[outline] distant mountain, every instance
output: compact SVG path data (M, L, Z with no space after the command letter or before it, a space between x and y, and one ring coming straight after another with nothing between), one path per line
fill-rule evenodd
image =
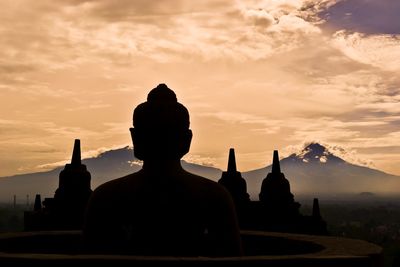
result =
M374 193L385 192L400 192L400 177L369 168L351 164L336 156L325 147L317 143L312 143L299 152L281 160L281 169L291 184L292 192L310 194L317 196L325 194L370 192ZM19 202L24 203L27 194L33 199L37 192L44 197L52 197L58 185L58 176L64 165L53 170L46 172L26 174L0 178L0 202L10 202L15 193ZM141 167L140 162L134 157L132 148L125 147L118 149L107 151L96 157L83 160L92 176L92 189L105 182L138 171ZM258 199L262 181L271 170L271 165L264 168L242 173L247 182L248 190L253 199ZM199 165L182 161L183 167L190 172L203 176L215 181L221 177L221 169Z
M282 171L290 182L291 186L292 192L318 195L344 193L357 193L369 191L374 193L387 192L400 192L400 177L388 174L381 171L349 163L330 152L327 148L318 143L311 143L298 153L291 154L289 157L285 158L280 161ZM249 193L253 196L258 196L262 181L265 177L267 173L271 171L271 166L243 173L243 177L247 180Z
M32 201L36 193L40 194L44 197L53 197L54 193L58 186L58 182L59 174L65 166L60 166L51 171L18 175L0 178L0 202L10 202L15 194L19 203L25 203L26 195L30 195ZM133 149L129 147L125 147L119 149L111 150L104 152L96 157L82 160L82 163L86 165L88 170L91 174L91 183L93 189L99 185L110 180L118 178L137 171L141 169L141 164L134 156ZM217 181L221 175L222 171L215 168L194 164L182 161L183 168L191 172L211 179Z

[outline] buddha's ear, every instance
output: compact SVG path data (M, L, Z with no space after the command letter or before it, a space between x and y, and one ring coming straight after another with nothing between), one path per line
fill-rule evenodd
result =
M181 157L182 157L189 152L190 148L191 142L193 135L192 131L189 129L188 129L182 134L181 139L179 143L179 153Z
M131 137L133 145L134 147L135 143L135 128L131 127L133 128L129 128L131 135Z
M137 130L138 129L132 128L130 128L131 137L134 150L134 156L139 159L142 160L144 159L143 148L143 144L140 143L143 142L143 140L140 140L140 135Z

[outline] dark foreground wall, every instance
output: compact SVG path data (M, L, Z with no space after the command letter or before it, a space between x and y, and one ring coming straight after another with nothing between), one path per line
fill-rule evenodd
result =
M4 234L0 235L0 266L82 266L86 265L91 266L191 266L244 266L248 267L257 266L339 266L344 267L349 266L353 267L362 266L382 266L382 248L367 242L359 240L341 238L266 232L244 231L242 234L245 256L241 257L210 258L206 257L165 257L118 255L100 255L85 248L81 240L81 232L29 232Z

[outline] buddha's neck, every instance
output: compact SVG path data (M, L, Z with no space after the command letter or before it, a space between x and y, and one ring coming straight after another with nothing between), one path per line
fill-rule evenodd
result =
M166 175L171 174L175 174L179 173L183 171L180 160L179 159L175 160L155 160L151 159L153 160L144 160L143 165L143 170L145 173L152 174L162 174Z

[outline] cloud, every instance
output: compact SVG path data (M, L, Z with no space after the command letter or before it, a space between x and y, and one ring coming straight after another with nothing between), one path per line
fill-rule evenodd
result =
M100 0L34 1L2 1L0 11L0 96L2 100L0 118L7 118L16 124L2 124L0 131L2 148L22 152L24 148L16 142L28 143L35 139L58 149L69 146L72 139L80 137L89 143L90 150L130 142L127 129L131 126L132 104L142 102L148 90L162 80L175 87L181 100L191 107L192 126L197 130L193 145L194 155L205 155L216 160L216 165L225 166L225 159L220 155L233 145L238 146L243 155L247 155L246 166L260 165L273 146L282 147L315 138L341 145L365 147L378 136L391 143L398 126L400 81L396 76L399 66L398 36L352 31L340 28L328 29L333 19L324 15L325 10L335 10L342 1L326 0L195 1L183 0L159 1L125 1ZM51 162L61 161L69 151L54 153ZM14 153L23 161L36 156ZM31 150L44 151L48 148L38 145ZM44 163L36 161L28 166L36 166Z
M251 20L255 24L253 25L259 26L265 28L267 28L275 23L276 23L275 18L269 13L265 10L262 9L258 10L251 9L249 10L244 11L244 16Z
M389 132L382 135L378 137L360 137L353 140L354 143L360 145L360 147L369 147L367 148L375 147L391 147L396 146L398 145L398 141L400 137L400 131L392 131L394 132Z
M84 62L105 60L127 64L137 56L151 57L161 62L190 54L205 58L225 56L231 56L235 59L248 58L261 58L271 55L271 51L286 51L292 48L287 42L298 44L305 35L318 33L319 29L304 19L300 13L304 11L304 1L289 1L279 4L275 1L266 1L262 6L258 3L244 4L240 1L236 2L224 1L206 1L202 3L178 0L164 2L146 1L117 1L104 0L100 1L68 1L64 2L42 1L41 4L26 2L22 10L11 6L4 15L12 20L11 15L19 14L22 18L12 32L10 23L3 25L4 32L2 46L6 48L2 55L8 62L8 69L13 59L17 56L21 64L52 70L75 66ZM31 42L32 37L35 41Z
M332 143L327 143L327 142L315 139L316 140L311 140L299 143L295 145L291 145L283 148L282 150L281 157L285 157L294 154L298 154L307 146L312 143L318 143L324 146L329 152L338 157L352 164L363 166L371 168L375 168L376 167L373 161L367 156L359 154L358 150L350 146ZM324 163L324 160L320 161Z
M358 32L352 33L346 32L344 29L335 33L333 37L333 45L342 51L345 55L354 60L362 63L371 65L380 69L394 72L400 70L400 37L391 35L366 35Z
M102 0L100 1L66 1L62 2L46 1L39 3L26 2L22 9L17 9L10 4L7 9L3 9L4 17L8 18L3 25L2 57L5 61L4 67L11 70L16 68L52 70L73 67L86 62L108 62L123 66L131 66L137 57L146 57L162 62L179 59L187 59L188 55L205 59L229 57L235 60L262 59L278 53L285 53L298 47L308 40L320 35L321 31L316 20L318 12L332 5L337 1L308 1L304 0L290 1L205 1L201 3L190 1L176 0L159 2L151 1L118 1ZM10 22L15 14L19 14L22 19L12 28ZM15 59L19 62L16 66ZM31 42L32 37L35 41Z
M100 103L95 103L91 104L88 104L90 105L77 107L66 109L69 111L76 111L87 110L102 109L111 107L111 105L110 104Z
M3 75L6 74L11 74L18 73L29 72L35 70L35 67L32 65L25 64L21 63L10 63L8 64L4 63L0 63L0 71Z
M216 161L215 157L206 156L202 155L194 154L188 154L181 158L185 161L190 163L202 165L202 166L215 167L215 161Z
M230 112L215 112L213 113L207 113L199 114L200 116L209 117L213 117L231 124L238 124L243 127L247 128L251 131L264 133L269 134L273 134L278 133L281 128L285 125L285 122L281 120L277 120L269 119L264 117L251 114L240 113Z
M240 143L235 145L242 147L250 146L245 142L247 136L252 136L251 143L258 143L259 147L263 147L264 145L257 135L248 133L252 131L267 135L269 140L275 140L274 146L268 149L282 149L282 156L287 156L292 153L300 151L307 143L318 141L326 146L336 155L351 163L364 166L373 167L377 166L371 157L367 155L358 155L358 149L364 149L374 147L384 143L388 147L394 146L398 137L396 121L398 121L398 116L370 116L358 117L354 120L344 117L340 119L337 117L293 117L282 120L268 120L270 119L247 114L225 113L216 113L206 115L215 118L221 121L219 127L223 129L233 129L234 133L227 132L225 135L226 139L234 141L236 136L242 136ZM262 165L261 159L269 158L269 154L265 151L261 152L243 153L246 161L251 157L253 164ZM278 138L283 133L286 143L288 142L301 145L288 146ZM238 127L225 126L232 124ZM383 135L382 132L388 133Z
M0 119L0 133L1 137L0 144L2 148L0 154L0 162L8 162L11 158L14 162L9 166L15 168L14 172L18 169L24 171L34 170L37 165L41 165L52 160L61 161L66 155L70 155L71 151L69 151L72 143L75 138L80 138L85 141L97 137L102 134L94 131L79 127L74 127L60 126L53 122L36 122L21 120L8 120ZM6 165L3 165L0 176L17 173L7 173L10 171Z
M396 114L399 114L400 112L400 101L395 99L392 99L387 102L369 103L361 104L356 107L361 109L368 110L372 110L378 112L388 112Z
M102 154L103 153L111 150L120 149L127 147L129 146L127 145L114 145L116 146L106 147L102 147L95 149L87 151L82 151L82 160L86 159L95 158ZM71 162L71 160L70 156L66 158L66 159L51 163L42 164L35 166L35 169L42 171L47 171L62 166ZM137 161L133 161L133 163L137 164Z
M199 2L176 0L159 2L153 1L72 1L59 2L49 1L34 2L22 1L24 5L19 9L7 2L2 12L6 20L1 23L3 29L0 55L3 59L5 68L16 71L26 80L31 78L22 73L22 66L27 71L53 72L64 69L78 68L87 63L121 67L132 67L138 59L145 58L163 63L172 61L189 59L200 60L228 59L241 61L265 59L274 55L286 53L302 46L308 40L317 38L321 33L320 29L306 19L332 1L317 1L312 4L308 1L205 1ZM17 90L29 90L22 86L14 87L7 83L1 87ZM18 23L13 22L13 17L20 17ZM39 83L36 87L44 85Z
M373 161L369 158L364 158L358 153L357 149L350 147L343 147L342 145L328 144L324 144L328 149L331 153L341 158L350 163L354 164L371 168L376 168L376 166Z

